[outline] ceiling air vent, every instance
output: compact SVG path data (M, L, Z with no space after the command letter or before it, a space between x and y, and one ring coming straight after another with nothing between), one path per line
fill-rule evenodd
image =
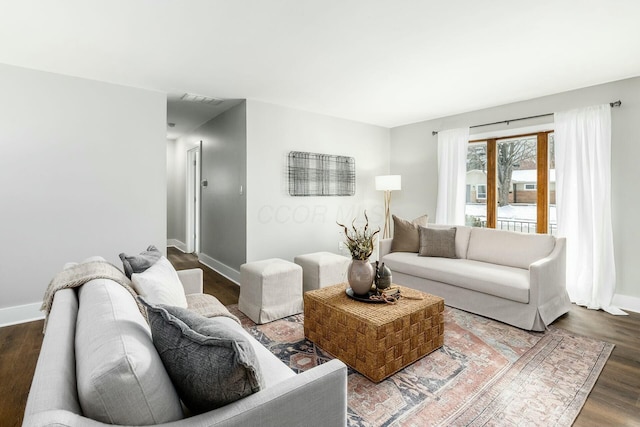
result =
M204 96L185 93L181 98L182 101L193 102L211 105L218 105L222 103L223 99L208 97Z

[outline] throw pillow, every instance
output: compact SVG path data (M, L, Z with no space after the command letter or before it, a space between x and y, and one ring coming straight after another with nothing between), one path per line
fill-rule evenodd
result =
M420 242L420 247L418 255L421 256L433 257L456 258L455 243L456 228L454 227L447 229L436 229L419 226Z
M166 257L161 257L155 264L141 273L134 273L131 278L132 282L132 286L137 293L145 297L150 303L159 304L163 304L187 308L188 305L183 286L176 271Z
M178 307L148 304L142 296L138 298L148 309L148 316L154 344L173 383L182 401L194 414L208 411L223 406L260 390L264 386L256 354L250 342L241 330L230 329L227 323L220 321L217 317L207 318Z
M428 215L424 215L415 219L410 222L393 215L392 216L394 223L394 232L391 247L391 252L411 252L418 253L420 245L418 226L427 227Z
M155 246L151 245L146 250L138 255L127 255L124 253L120 253L119 256L123 263L124 271L127 276L130 280L133 273L142 273L160 259L162 254Z

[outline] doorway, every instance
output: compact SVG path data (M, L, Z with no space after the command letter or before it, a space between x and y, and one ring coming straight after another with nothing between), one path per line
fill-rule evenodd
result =
M201 194L200 190L201 164L201 147L195 147L187 151L186 183L187 187L186 195L186 249L188 253L200 253L200 202Z

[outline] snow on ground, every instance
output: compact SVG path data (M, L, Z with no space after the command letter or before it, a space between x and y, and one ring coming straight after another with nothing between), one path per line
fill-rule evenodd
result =
M502 207L498 207L498 220L511 221L521 221L536 222L537 214L537 205L533 204L516 204ZM465 214L468 215L478 217L482 219L486 218L486 204L466 204ZM549 224L556 224L556 209L555 205L551 205L549 213Z

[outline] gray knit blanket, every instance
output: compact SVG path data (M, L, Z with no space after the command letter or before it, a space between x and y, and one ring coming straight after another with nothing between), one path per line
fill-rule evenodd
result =
M92 261L73 266L62 271L55 276L51 281L46 290L40 310L45 312L45 321L43 331L45 333L49 313L51 309L55 293L59 290L69 288L75 288L95 279L109 279L114 281L121 285L132 295L145 319L147 314L145 308L138 302L136 292L131 286L131 281L119 269L109 262L103 261Z

